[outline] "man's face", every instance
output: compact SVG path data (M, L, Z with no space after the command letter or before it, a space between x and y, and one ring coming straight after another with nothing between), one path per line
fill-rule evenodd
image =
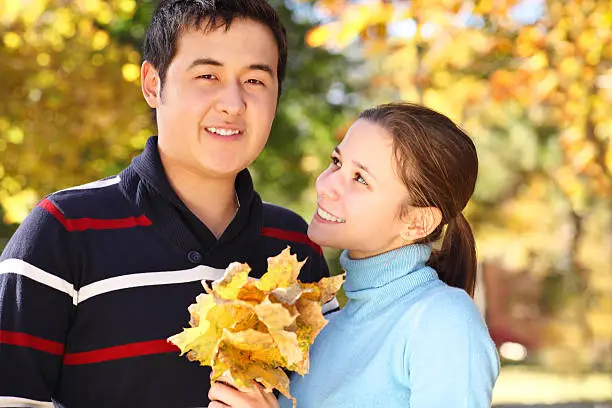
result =
M277 78L278 48L272 33L266 26L252 20L237 19L233 21L228 31L223 27L204 33L195 29L184 31L178 40L176 55L169 66L160 98L159 91L153 98L145 96L150 106L157 109L157 122L159 134L159 149L166 169L172 167L202 176L216 178L231 177L251 164L261 152L268 138L277 106L278 82Z

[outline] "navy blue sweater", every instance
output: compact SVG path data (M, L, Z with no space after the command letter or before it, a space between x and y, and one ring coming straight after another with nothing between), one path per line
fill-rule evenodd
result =
M299 278L304 281L315 281L329 274L320 248L307 239L304 219L289 210L262 202L246 169L237 176L236 189L241 206L235 218L218 240L187 208L172 189L164 173L157 147L157 138L150 138L142 154L117 176L52 194L40 202L10 240L0 259L0 407L39 406L88 407L204 407L208 405L209 369L188 361L166 339L188 325L189 316L187 308L203 290L201 281L222 277L224 268L233 261L247 262L252 268L251 276L258 277L266 270L266 260L289 245L300 260L308 258ZM325 309L334 309L338 303L333 300Z

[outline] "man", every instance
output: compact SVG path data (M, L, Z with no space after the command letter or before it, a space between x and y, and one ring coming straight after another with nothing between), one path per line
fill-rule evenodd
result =
M153 17L145 39L141 89L148 104L156 110L158 136L148 139L144 152L117 176L55 193L40 202L16 232L3 253L0 264L0 407L206 407L210 371L178 355L177 349L165 340L188 324L188 307L203 290L200 281L218 279L231 261L249 262L256 278L266 271L266 260L289 245L300 260L308 258L301 275L302 281L316 281L329 273L319 247L307 240L305 222L289 210L263 203L254 189L247 169L265 146L273 120L286 64L286 33L274 10L264 0L162 1Z

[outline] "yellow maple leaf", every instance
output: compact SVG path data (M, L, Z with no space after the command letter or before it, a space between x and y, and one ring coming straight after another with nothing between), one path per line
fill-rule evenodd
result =
M250 363L251 354L247 351L241 350L227 343L222 343L219 348L217 363L213 368L211 379L214 381L228 381L231 385L243 390L250 389L254 389L257 387L253 380L259 382L270 392L274 387L289 398L294 399L290 396L289 389L289 379L282 369L273 366L268 364L254 364Z
M253 304L257 304L263 301L267 296L265 292L256 287L256 283L253 279L249 279L245 284L240 290L237 297L240 300Z
M307 335L304 339L304 341L311 345L315 338L318 334L325 326L327 324L327 320L323 316L321 310L321 304L317 302L304 299L300 299L296 304L298 310L299 316L297 319L298 323L303 322L302 329L306 328L310 329L308 333L298 330L298 335Z
M297 281L298 274L301 268L306 261L298 262L296 255L291 255L289 246L277 256L268 258L268 270L260 279L256 284L257 288L266 292L279 288L287 288Z
M345 279L345 275L343 274L327 278L322 278L319 282L300 284L305 291L303 297L307 299L319 301L322 303L326 303L333 299L333 298L342 285Z
M318 282L305 284L298 281L299 272L305 261L299 262L288 247L277 256L268 258L268 271L258 280L249 277L250 268L247 264L233 263L228 266L223 277L209 286L204 284L205 293L198 295L195 303L189 306L190 326L167 340L180 347L181 355L186 354L188 359L212 367L211 381L224 381L240 389L258 388L258 383L268 390L275 388L292 400L295 408L296 402L289 393L289 379L282 368L295 371L303 375L309 371L309 349L317 335L327 323L322 314L322 304L332 299L344 280L344 276L325 278Z
M266 300L254 307L254 310L260 320L271 330L281 330L292 324L296 317L296 315L292 315L289 310L279 303L273 303L267 298Z
M249 265L235 262L228 266L222 279L213 283L212 286L212 292L217 296L223 299L237 299L239 292L249 279L248 275L251 269Z
M309 289L304 290L302 286L304 284L297 283L285 288L276 288L271 291L273 298L284 304L294 304L301 296L305 291L309 292L313 290Z

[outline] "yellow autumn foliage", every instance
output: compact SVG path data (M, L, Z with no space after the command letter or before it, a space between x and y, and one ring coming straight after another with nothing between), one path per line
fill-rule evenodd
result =
M234 262L228 266L222 279L214 282L210 287L204 282L205 293L198 295L195 303L188 307L191 318L189 323L191 327L169 338L169 342L175 344L188 359L212 367L212 381L226 381L240 389L255 388L258 381L268 391L276 389L296 403L289 393L289 379L282 368L304 375L309 369L309 349L315 338L327 323L322 314L322 305L332 299L344 281L344 275L325 278L315 283L301 283L298 279L298 274L305 261L299 262L288 247L277 256L268 258L268 270L259 280L249 277L250 267L246 264Z

